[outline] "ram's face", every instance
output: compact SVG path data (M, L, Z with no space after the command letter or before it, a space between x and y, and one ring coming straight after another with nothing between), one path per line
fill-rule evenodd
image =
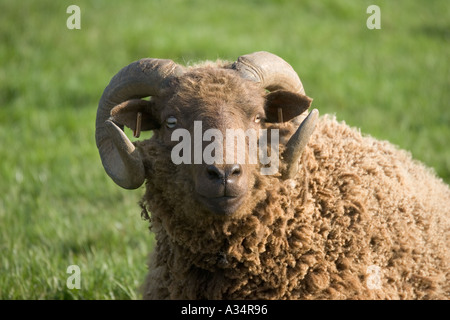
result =
M265 116L265 92L253 82L238 77L234 71L214 68L199 68L185 74L174 81L171 88L162 99L157 99L153 102L158 103L160 128L155 132L154 139L158 139L171 150L171 161L187 170L193 185L193 197L208 210L217 214L230 214L236 211L243 202L253 184L251 173L258 163L249 163L249 150L251 139L258 141ZM254 135L246 138L245 133Z
M144 81L136 81L137 92L119 93L115 100L107 96L102 98L109 107L109 117L100 124L97 116L97 132L99 125L104 126L110 140L109 149L113 149L113 155L102 155L101 139L97 136L97 140L105 169L118 184L126 188L133 188L140 185L146 177L143 167L141 156L122 132L122 126L126 126L137 132L141 130L154 130L153 138L169 152L173 165L182 167L192 183L193 197L208 211L215 214L231 214L237 211L245 200L254 184L255 174L279 174L278 163L280 156L278 152L279 133L277 129L267 130L274 122L297 121L309 106L312 101L303 94L283 89L283 85L270 85L281 89L270 92L258 82L247 78L232 68L204 67L188 70L176 70L171 63L166 69L171 69L173 74L169 80L165 80L156 94L146 93ZM149 69L159 67L140 63L138 68L126 72L137 73L138 78ZM150 100L134 99L147 95L153 96ZM116 75L123 81L124 75ZM284 173L289 179L291 173Z

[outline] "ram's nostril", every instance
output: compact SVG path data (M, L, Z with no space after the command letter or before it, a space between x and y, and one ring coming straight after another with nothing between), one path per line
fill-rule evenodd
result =
M241 171L241 166L239 164L235 164L229 169L228 176L238 176L240 175L242 170Z
M220 169L213 165L209 165L206 167L206 171L208 175L211 179L222 180L223 180L224 176L224 174L223 170Z

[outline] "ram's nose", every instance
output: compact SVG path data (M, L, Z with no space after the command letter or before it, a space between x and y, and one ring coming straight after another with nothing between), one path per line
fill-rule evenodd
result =
M234 185L239 183L239 180L241 175L242 169L241 165L237 164L232 165L226 165L222 167L219 167L215 165L208 165L206 168L206 172L209 178L214 182L220 183L224 185L225 197L228 193L233 192Z
M238 209L247 192L247 180L245 176L243 167L238 164L229 164L225 165L207 165L203 167L198 174L196 182L196 190L200 200L204 203L207 208L211 211L222 214L230 214Z

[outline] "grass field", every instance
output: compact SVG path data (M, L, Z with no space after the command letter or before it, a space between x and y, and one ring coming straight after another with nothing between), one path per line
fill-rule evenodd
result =
M146 259L154 241L147 229L149 224L141 219L138 201L144 190L128 191L119 188L105 174L94 142L94 126L97 103L110 78L123 66L142 57L168 58L184 64L206 59L236 59L239 55L261 50L273 52L288 61L300 74L308 95L314 98L313 105L323 113L332 113L363 132L391 142L412 152L414 157L433 168L449 184L450 174L450 6L448 0L349 1L339 0L315 1L205 1L106 1L26 1L2 0L0 18L0 299L139 299L138 288L146 273ZM375 3L381 7L381 30L368 30L366 7ZM81 30L68 30L66 7L76 3L81 9ZM69 265L79 265L81 272L81 289L68 289L66 285Z

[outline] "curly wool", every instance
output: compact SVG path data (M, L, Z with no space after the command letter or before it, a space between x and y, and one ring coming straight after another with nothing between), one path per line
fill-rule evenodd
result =
M253 188L242 207L233 216L215 216L206 211L192 198L193 185L185 167L172 165L169 149L153 139L137 145L146 159L147 178L146 191L141 203L143 216L148 218L151 211L151 229L156 235L156 247L150 258L150 270L143 288L144 298L153 299L448 299L450 290L447 278L449 271L448 243L450 202L450 189L426 167L411 158L409 154L386 142L363 136L358 131L329 117L322 117L303 155L297 179L284 181L275 176L262 176L255 170ZM378 271L376 287L370 285L373 267Z

